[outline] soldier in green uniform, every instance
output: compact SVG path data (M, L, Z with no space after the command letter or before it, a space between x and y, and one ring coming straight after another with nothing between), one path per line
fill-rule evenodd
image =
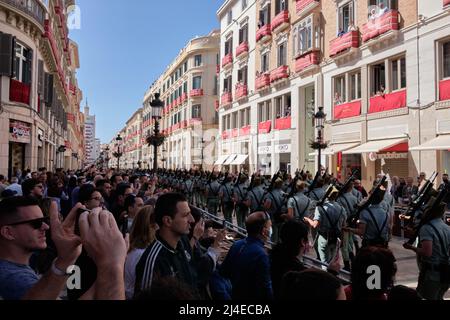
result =
M260 211L264 211L263 203L265 192L263 187L261 183L261 177L257 175L254 179L253 185L251 190L248 190L248 196L247 205L250 209L250 213L252 213Z
M232 178L231 176L227 176L221 186L219 193L219 197L221 201L222 211L224 215L224 219L230 223L232 223L232 215L234 208L234 204L232 196L233 196L233 191Z
M344 269L350 272L351 268L350 262L353 261L354 255L353 244L354 246L353 237L353 233L345 229L344 228L342 236L342 245L341 250L344 263ZM348 185L346 190L343 190L344 193L336 200L345 210L348 217L353 215L357 209L358 199L353 195L354 185L352 181Z
M296 185L296 192L294 196L289 199L287 203L288 213L287 212L288 219L294 219L298 221L302 221L305 216L309 217L313 212L314 207L312 203L312 200L307 197L304 193L306 186L305 182L299 180Z
M247 193L247 187L248 175L242 174L237 178L239 179L233 189L233 198L235 203L236 209L236 217L238 226L245 229L245 221L249 212L249 208L247 205L248 196Z
M322 206L318 205L315 210L314 220L306 216L303 220L313 228L318 230L318 236L317 241L320 260L324 263L329 264L335 255L337 249L337 239L341 237L342 228L345 224L346 218L345 210L336 201L338 190L335 188Z
M217 214L219 203L219 193L221 186L217 180L217 176L214 172L211 177L211 182L207 183L205 190L205 194L207 201L207 208L209 213L214 215L218 215Z
M276 179L273 190L267 192L264 198L264 207L268 212L271 217L272 221L273 234L272 239L273 242L277 243L279 239L279 232L284 222L282 218L283 214L287 214L287 210L285 202L285 194L282 190L283 181L280 179Z
M412 250L417 254L420 259L420 271L417 290L422 297L428 300L443 300L445 294L449 288L450 282L450 227L444 221L446 203L441 203L438 205L433 205L436 200L433 196L425 208L425 214L429 222L423 225L419 230L419 247L408 244L403 245L407 249Z

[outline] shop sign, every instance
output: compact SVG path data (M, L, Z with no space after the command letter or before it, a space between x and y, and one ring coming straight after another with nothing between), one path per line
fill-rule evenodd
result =
M31 142L31 125L27 123L15 120L10 120L10 135L9 140L13 142L23 143L27 144Z
M291 144L280 144L282 145L277 145L276 148L275 153L281 154L286 153L291 153Z
M370 153L369 154L369 159L370 161L374 161L384 159L408 159L408 153L385 153L379 154L372 152Z
M258 148L258 154L271 154L272 152L272 147L270 146L261 146L259 147Z
M379 160L380 159L408 159L408 153L385 153L381 154L377 154Z

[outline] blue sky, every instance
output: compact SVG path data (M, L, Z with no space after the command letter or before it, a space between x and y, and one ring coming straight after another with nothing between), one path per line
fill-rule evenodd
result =
M147 89L192 37L208 34L212 29L219 28L219 23L215 15L224 0L130 0L126 1L112 0L76 0L81 12L81 30L70 30L70 38L77 42L79 46L81 67L78 71L78 82L84 96L88 100L91 112L96 115L97 126L96 135L103 143L108 142L138 108L142 106L142 99ZM84 109L85 99L80 108Z

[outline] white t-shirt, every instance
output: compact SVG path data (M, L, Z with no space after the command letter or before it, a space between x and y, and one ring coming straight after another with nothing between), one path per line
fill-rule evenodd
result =
M135 268L138 263L142 255L145 251L145 249L134 249L127 255L125 263L124 275L125 279L125 287L126 299L129 300L133 299L135 286L136 274Z

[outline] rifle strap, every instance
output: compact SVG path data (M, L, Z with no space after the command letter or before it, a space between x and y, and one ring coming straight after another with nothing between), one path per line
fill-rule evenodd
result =
M295 196L293 197L292 197L296 205L297 211L299 214L299 218L303 216L305 216L305 214L310 205L311 200L308 197L308 202L301 215L300 216L300 212L297 200L296 200Z
M338 224L340 215L340 213L336 221L335 222L334 224L331 219L328 214L328 213L325 209L325 205L321 207L324 213L324 217L326 218L329 223L331 228L336 228Z
M385 227L389 218L389 216L387 212L386 214L386 218L380 229L379 226L375 218L373 213L370 208L367 208L367 210L369 213L373 222L374 222L376 228L378 233L378 237L380 237L381 238L383 230Z
M264 193L261 198L261 199L258 200L257 196L256 195L253 190L249 191L252 193L254 198L255 198L255 202L257 203L257 209L261 207L263 199L264 199Z
M275 204L276 209L275 212L277 212L281 211L281 207L280 205L273 194L271 193L273 192L269 192L269 193L273 199Z

